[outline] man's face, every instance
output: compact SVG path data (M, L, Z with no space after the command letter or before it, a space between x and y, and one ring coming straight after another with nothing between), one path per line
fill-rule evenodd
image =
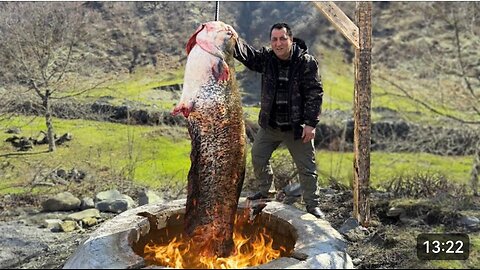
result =
M287 35L287 30L284 28L280 29L276 29L274 28L271 33L271 46L274 52L278 58L284 60L288 60L290 56L290 54L292 47L293 42L292 38Z

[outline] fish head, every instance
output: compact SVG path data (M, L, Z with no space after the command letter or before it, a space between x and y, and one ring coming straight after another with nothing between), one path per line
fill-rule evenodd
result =
M224 84L231 80L231 74L230 69L226 61L226 56L231 56L238 37L237 33L232 26L219 21L212 21L200 25L187 43L186 50L188 55L182 95L179 102L172 111L172 115L182 114L186 119L194 110L197 96L202 92L202 86L209 83L210 77L214 79L213 84Z
M195 45L199 45L202 49L224 60L224 52L233 50L233 46L234 46L238 37L237 33L232 26L220 21L213 21L204 23L198 27L194 34L192 35L187 44L186 50L188 55Z

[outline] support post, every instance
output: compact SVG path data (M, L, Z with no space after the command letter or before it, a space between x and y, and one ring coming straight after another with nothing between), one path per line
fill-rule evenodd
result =
M353 215L362 226L368 226L370 219L369 188L370 168L370 151L371 129L371 53L372 46L371 41L372 26L371 21L372 2L356 2L356 23L359 28L359 48L355 48L355 53L354 72L355 76L354 99L354 156L353 173L354 177L353 190L354 208Z

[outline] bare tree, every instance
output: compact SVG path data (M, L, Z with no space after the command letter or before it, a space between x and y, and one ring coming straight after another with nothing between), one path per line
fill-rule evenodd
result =
M54 131L51 108L52 100L78 95L94 87L94 74L91 69L90 54L87 49L93 37L94 30L93 23L98 16L94 13L83 7L81 2L2 2L0 6L0 60L3 66L0 75L1 79L5 82L14 82L34 92L42 100L47 129L47 135L49 143L49 151L55 151Z
M412 14L424 19L423 23L424 27L418 30L419 34L423 37L422 42L412 45L411 51L416 52L418 59L412 61L411 77L402 79L390 74L388 79L381 75L382 80L387 81L400 91L394 94L414 101L430 111L447 119L453 120L477 132L480 132L480 53L478 49L480 45L480 20L480 4L476 2L458 2L454 3L436 2L426 2L412 10ZM478 179L480 168L480 142L477 143L471 174L471 183L474 195L478 195ZM415 81L415 86L407 85L407 81ZM417 91L422 88L432 91Z

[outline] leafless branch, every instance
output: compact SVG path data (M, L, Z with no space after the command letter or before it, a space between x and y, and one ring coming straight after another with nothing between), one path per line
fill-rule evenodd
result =
M480 121L473 121L465 120L463 119L450 114L444 113L436 109L424 101L417 98L416 98L412 95L406 90L402 87L396 83L386 78L382 75L380 75L379 78L387 82L399 90L406 96L403 96L421 105L425 108L436 114L452 119L464 124L476 124L474 125L480 124Z

